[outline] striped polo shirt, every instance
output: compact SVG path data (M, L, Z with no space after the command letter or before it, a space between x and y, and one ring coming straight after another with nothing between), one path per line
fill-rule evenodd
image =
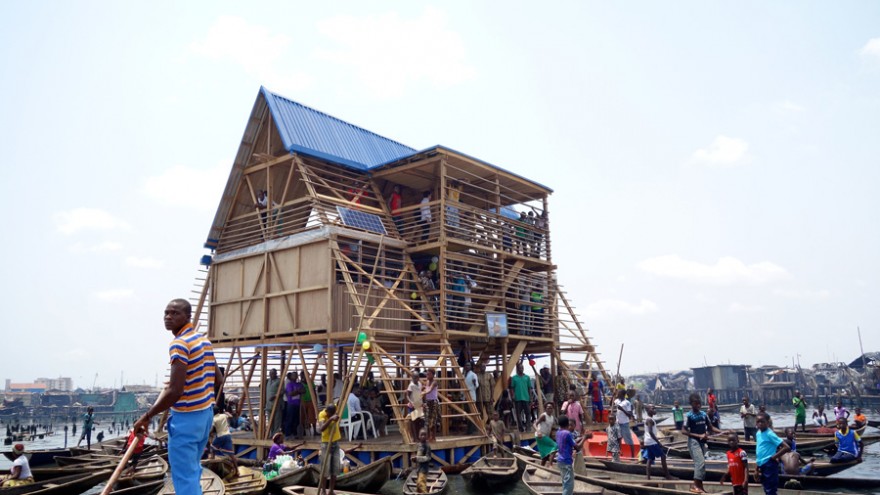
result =
M183 394L171 409L176 412L191 412L200 411L212 407L214 403L214 397L215 359L212 344L204 335L196 332L192 324L188 323L171 343L169 348L170 362L181 360L186 366L186 376Z

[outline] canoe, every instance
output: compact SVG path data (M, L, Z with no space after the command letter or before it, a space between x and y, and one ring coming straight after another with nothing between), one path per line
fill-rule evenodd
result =
M517 462L514 457L506 457L491 455L480 458L460 474L467 482L478 487L494 487L510 483L515 482L521 477Z
M627 495L690 495L691 482L679 480L649 480L627 479L611 479L598 476L586 476L576 475L576 479L596 486ZM704 489L709 493L727 494L732 495L733 491L730 484L721 485L713 482L704 482ZM778 495L831 495L835 492L817 492L806 490L796 490L781 488L784 483L780 481L780 487L777 491Z
M819 439L804 440L797 442L797 450L801 453L818 451L836 444L834 438L821 438ZM726 438L721 438L719 435L714 437L709 437L706 442L710 450L726 451L728 447ZM756 441L739 441L739 447L749 453L754 454L756 450Z
M238 470L237 475L227 480L223 480L226 490L226 495L255 495L263 493L266 490L267 482L265 477L261 471L245 466L238 466Z
M125 488L118 488L111 491L109 495L155 495L161 490L165 483L164 478L152 481L138 484Z
M132 474L124 474L119 478L117 487L127 487L163 479L168 472L169 467L166 461L158 456L152 456L144 459L141 459ZM118 461L110 464L114 469Z
M70 455L75 456L93 453L104 453L105 447L111 448L122 448L125 444L127 440L127 437L119 437L91 444L91 449L84 446L73 446L69 447Z
M531 463L524 468L521 479L523 483L532 495L561 495L562 491L561 476L558 470L547 468ZM575 477L573 495L599 494L604 493L604 488L593 486Z
M868 420L867 423L868 426L875 428L880 428L880 420Z
M441 469L431 469L427 474L427 492L421 494L417 488L418 469L414 469L408 476L402 488L403 495L439 495L446 490L448 482L448 477Z
M282 491L282 488L296 486L306 486L313 487L317 486L318 472L310 466L308 465L281 474L267 481L269 486L273 491Z
M319 488L308 486L290 486L282 489L280 492L286 495L319 495ZM335 489L336 495L373 495L350 491L344 491L337 489ZM321 495L325 495L329 492L325 490Z
M48 480L37 481L31 484L17 487L4 488L0 488L0 494L5 495L43 495L54 494L65 495L82 493L110 478L112 474L112 470L101 470L103 471L76 474Z
M392 472L391 457L386 457L363 466L343 474L338 474L335 487L341 490L372 493L377 493L390 478ZM309 466L313 473L312 479L315 487L320 479L320 464L310 464Z
M223 482L217 474L203 466L201 478L201 486L203 495L226 495L226 489ZM159 493L159 495L176 495L172 480L172 479L168 476L163 487Z
M93 452L93 453L76 456L66 457L54 457L54 463L61 467L78 465L91 464L98 462L113 462L114 460L118 463L122 456L107 454Z
M819 474L806 476L780 474L780 485L790 480L796 480L806 489L836 489L843 488L860 489L880 487L880 478L870 478L826 477L831 474L837 473L858 464L858 462L854 461L849 463L833 464L826 462L816 462L813 466L819 469ZM615 462L609 459L599 459L605 466L607 473L618 473L645 476L645 465L634 462ZM691 480L693 476L693 465L673 461L668 463L668 471L671 476L685 480ZM718 482L727 472L726 462L718 462L708 461L704 479L707 481ZM662 467L656 464L651 467L652 476L662 476Z
M59 448L57 449L49 449L26 451L25 454L29 461L29 466L33 467L38 466L51 465L55 464L55 457L71 457L71 452L67 449ZM15 457L11 451L5 451L1 453L10 461L14 461Z

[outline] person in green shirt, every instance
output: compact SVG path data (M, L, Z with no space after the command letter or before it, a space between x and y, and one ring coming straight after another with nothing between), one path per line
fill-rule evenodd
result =
M792 402L795 408L795 422L794 427L795 431L799 423L802 427L802 431L806 433L806 403L800 391L796 391Z
M522 362L516 364L516 374L510 379L510 386L514 400L515 412L518 427L520 432L525 432L525 425L529 422L532 385L531 379L524 374L524 368Z
M675 400L672 409L673 418L675 425L676 431L680 431L684 424L684 413L682 409L678 400Z

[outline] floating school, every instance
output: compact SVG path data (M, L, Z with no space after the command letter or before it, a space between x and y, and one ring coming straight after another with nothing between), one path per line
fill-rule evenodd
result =
M439 415L433 453L442 466L474 461L488 449L487 410L500 401L518 362L524 364L526 375L537 377L536 360L549 364L550 372L585 390L591 372L612 381L558 280L552 259L550 187L442 145L417 150L260 88L205 245L212 252L202 258L203 270L197 281L195 321L214 343L218 364L226 369L224 393L240 397L241 412L253 421L253 431L233 434L238 455L262 458L272 443L274 413L265 414L273 400L283 401L283 385L275 397L264 397L263 388L273 368L283 381L288 372L301 373L311 401L305 406L317 409L336 396L347 397L354 381L378 389L388 407L388 436L378 436L368 417L344 418L342 448L355 468L389 456L396 470L407 467L417 444L409 424L412 414L404 397L412 373L436 372ZM462 367L465 362L482 363L495 378L490 400L472 400ZM321 438L307 435L295 442L310 461L317 457ZM522 438L533 436L529 427Z

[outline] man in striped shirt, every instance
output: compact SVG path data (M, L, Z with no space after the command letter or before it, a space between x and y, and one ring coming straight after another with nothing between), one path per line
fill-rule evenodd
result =
M168 303L164 313L165 328L175 335L169 346L170 366L170 380L156 402L134 425L135 432L146 431L152 417L170 408L168 449L173 481L176 493L201 495L201 471L200 458L207 443L212 424L215 389L215 360L212 345L204 335L196 332L191 322L191 305L185 299L175 299Z

